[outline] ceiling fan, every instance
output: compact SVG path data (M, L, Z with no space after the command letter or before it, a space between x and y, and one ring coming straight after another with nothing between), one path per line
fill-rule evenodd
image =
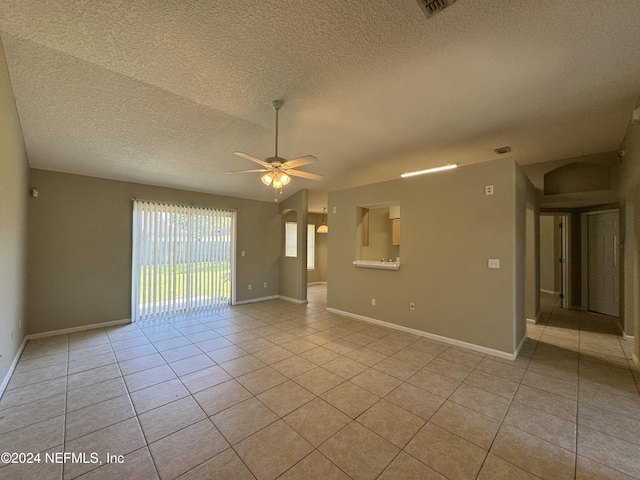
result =
M281 100L275 100L271 103L276 112L275 143L275 155L262 160L244 152L234 152L234 154L243 157L260 165L262 169L254 169L234 171L227 171L226 174L243 173L264 173L260 180L266 185L278 189L282 192L282 187L290 182L290 177L293 176L319 181L324 179L324 176L303 171L295 170L295 168L315 162L317 162L317 158L311 155L308 155L291 160L287 160L278 156L278 113L283 104Z

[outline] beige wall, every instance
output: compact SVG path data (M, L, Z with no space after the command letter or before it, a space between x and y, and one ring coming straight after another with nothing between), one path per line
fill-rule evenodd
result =
M131 274L131 249L132 197L213 207L237 209L237 242L236 301L242 301L278 294L279 263L281 238L281 217L276 204L68 174L32 169L30 173L30 186L39 189L39 198L29 200L28 271L28 306L29 334L97 323L130 318ZM248 291L250 282L254 288Z
M328 234L315 233L315 241L316 253L315 258L315 270L307 270L307 281L309 284L319 282L326 282L327 268L327 238ZM316 230L322 223L324 217L322 214L310 213L308 215L308 223L313 224Z
M461 167L452 171L397 180L329 193L329 212L335 207L338 211L329 214L328 307L335 309L380 320L512 354L525 329L524 293L525 289L524 260L525 225L526 179L515 177L519 168L512 160L506 159ZM356 268L352 263L356 256L357 207L384 202L399 202L402 210L401 264L400 271L390 271ZM501 269L488 269L487 264L489 258L501 259ZM494 185L494 196L484 196L484 185ZM409 311L409 302L416 302L416 311ZM371 305L371 298L376 298L376 306Z
M0 357L0 384L3 381L25 335L25 321L20 327L20 319L24 320L26 263L27 189L28 165L22 133L7 69L3 47L0 40Z
M297 257L285 257L283 243L281 243L281 248L282 254L280 258L279 291L279 295L291 300L302 303L307 301L307 271L306 267L307 243L307 231L306 226L308 222L308 190L303 189L288 198L279 204L280 218L282 235L284 235L284 226L285 216L288 211L296 211L296 220L298 224L297 235L298 233Z
M620 200L621 240L624 245L621 276L622 292L621 312L623 325L626 333L635 337L634 353L636 362L640 356L640 288L640 124L630 124L628 128L622 145L627 153L620 163ZM637 106L640 107L640 101Z

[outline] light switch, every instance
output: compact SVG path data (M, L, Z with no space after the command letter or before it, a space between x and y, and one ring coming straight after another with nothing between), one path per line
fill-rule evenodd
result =
M498 259L489 259L488 262L488 268L499 269L500 267L500 260Z

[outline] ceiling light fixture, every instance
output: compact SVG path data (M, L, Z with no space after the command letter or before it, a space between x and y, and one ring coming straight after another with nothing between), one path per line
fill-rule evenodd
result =
M400 175L403 178L436 172L458 168L458 164L448 164L448 165L427 169L411 172L406 172Z
M326 223L326 208L323 208L323 217L322 224L318 227L317 232L318 233L324 234L328 233L328 226Z

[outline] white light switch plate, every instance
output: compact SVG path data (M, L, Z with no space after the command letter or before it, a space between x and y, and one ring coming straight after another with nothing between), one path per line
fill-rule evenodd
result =
M488 262L488 268L499 269L500 267L500 260L498 259L489 259Z

